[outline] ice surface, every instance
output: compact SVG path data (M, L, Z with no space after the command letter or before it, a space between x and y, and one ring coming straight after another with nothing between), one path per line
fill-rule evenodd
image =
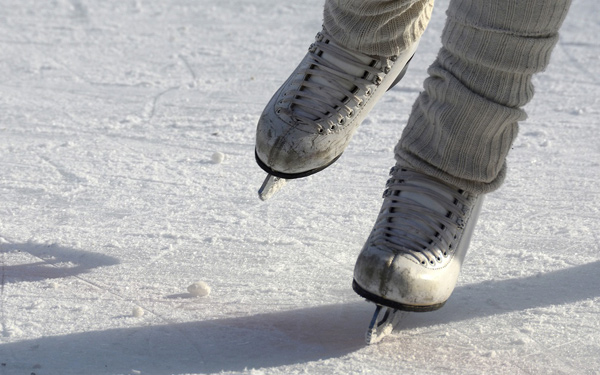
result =
M392 335L373 347L364 346L364 334L374 309L351 291L353 263L377 215L395 144L437 51L448 0L437 1L432 21L402 83L385 95L337 164L311 177L296 180L265 204L255 196L265 174L254 162L254 127L266 102L304 55L321 23L322 0L288 1L270 0L0 1L0 374L178 374L182 373L311 374L409 373L414 374L535 374L542 373L597 374L600 368L600 207L600 50L596 0L575 0L548 70L535 78L536 94L509 159L509 176L503 188L488 197L458 287L448 304L438 312L409 315ZM192 298L181 291L200 277L212 287L211 298ZM211 162L215 149L227 156L224 164ZM144 316L132 317L133 305L144 310Z

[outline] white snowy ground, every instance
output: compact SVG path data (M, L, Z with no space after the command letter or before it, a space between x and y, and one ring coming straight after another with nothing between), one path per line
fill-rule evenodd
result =
M265 103L302 57L320 25L322 0L283 1L277 0L69 0L0 0L0 249L1 281L0 374L153 374L208 373L291 374L409 373L424 374L600 374L600 134L600 55L598 7L596 0L575 0L549 70L536 77L537 93L510 158L510 177L502 189L489 196L454 297L439 312L411 315L380 345L365 347L362 338L374 307L351 292L352 266L377 213L388 168L393 165L392 151L438 46L448 0L439 0L433 19L405 80L379 104L338 163L319 174L292 183L268 203L259 202L255 193L264 176L253 160L254 126ZM185 288L200 279L212 286L210 297L191 297ZM215 151L226 155L222 163L211 162ZM142 317L132 316L135 307L143 309Z

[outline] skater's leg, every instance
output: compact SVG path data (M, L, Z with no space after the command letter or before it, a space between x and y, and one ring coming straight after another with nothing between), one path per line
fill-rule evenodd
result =
M324 8L324 20L323 25L334 40L349 49L356 50L370 55L385 56L397 55L419 40L426 28L430 19L434 4L434 0L403 0L399 1L379 0L326 0Z
M396 148L396 157L400 163L449 182L463 189L477 193L489 192L499 187L505 175L506 157L517 134L518 122L527 117L522 107L531 100L534 92L531 80L534 74L545 69L549 62L551 52L558 39L558 31L570 5L570 0L508 0L498 1L452 0L447 13L447 23L442 36L443 46L429 71L429 77L424 84L425 89L417 100L401 139Z
M505 175L507 154L517 133L517 123L526 117L522 108L533 96L532 75L546 68L552 50L557 41L557 34L571 0L514 0L498 1L452 0L448 12L448 20L442 37L443 47L429 71L430 76L425 83L425 90L416 101L407 126L396 148L397 164L388 183L383 205L375 226L356 263L354 288L360 294L373 301L399 308L418 311L433 310L443 305L454 288L484 194L498 188Z
M258 123L256 137L256 158L259 165L270 174L284 178L299 178L318 172L332 163L343 153L357 128L381 96L403 75L406 65L412 56L431 14L432 0L375 1L371 0L327 0L324 13L324 29L319 34L304 59L267 105Z

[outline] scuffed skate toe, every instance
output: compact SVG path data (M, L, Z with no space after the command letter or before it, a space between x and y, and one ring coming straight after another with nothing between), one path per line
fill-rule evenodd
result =
M448 278L447 272L443 271L432 274L431 272L424 272L424 266L403 254L395 254L391 251L374 246L366 245L360 254L355 266L353 288L358 294L367 299L378 304L402 310L423 312L435 310L441 308L449 297L455 285L448 285L448 280L453 280L452 276Z
M267 172L278 177L289 179L305 177L325 169L339 158L344 150L344 145L339 145L335 137L331 137L327 134L321 134L312 132L303 124L291 122L285 122L277 116L264 114L258 122L255 153L256 160L260 167Z

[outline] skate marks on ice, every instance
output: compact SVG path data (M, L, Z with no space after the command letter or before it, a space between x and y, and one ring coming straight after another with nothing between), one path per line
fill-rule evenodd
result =
M355 309L356 305L327 305L318 307L243 317L218 319L212 320L90 332L43 338L3 345L1 350L6 372L21 370L25 374L35 365L47 373L74 374L128 374L133 368L143 374L217 373L224 371L241 372L245 369L274 367L340 357L360 349L363 345L362 340L356 338L361 336L363 329L360 324L364 309Z
M97 285L90 281L85 280L81 275L95 268L115 265L120 262L115 258L105 255L78 250L54 244L29 242L23 243L13 243L0 236L0 345L3 337L9 337L22 334L22 330L11 321L16 317L6 313L6 304L20 303L22 295L28 295L30 289L21 287L23 283L57 279L78 279L93 285ZM28 321L25 317L30 312L22 310L32 310L38 307L39 300L27 307L22 309L18 314L23 321ZM46 287L54 289L58 287L58 283L52 282ZM0 349L0 361L4 362L5 353ZM6 291L10 287L10 291Z
M106 255L68 248L55 244L47 244L30 242L24 243L12 243L0 237L0 262L3 284L50 279L74 277L87 272L92 269L102 267L115 265L119 263L118 259Z
M306 363L340 357L365 350L375 356L382 344L381 351L406 352L411 350L401 339L416 329L436 330L442 325L482 318L496 319L500 314L572 303L600 297L600 260L592 263L525 278L486 282L458 287L452 299L439 311L423 314L411 314L400 322L395 332L378 345L365 348L364 333L373 305L364 301L231 318L218 318L211 320L89 332L27 340L2 345L2 357L7 358L5 371L28 370L36 364L49 373L73 374L86 373L102 374L125 373L135 369L144 374L237 372L254 368L268 368ZM454 336L437 339L439 345L451 345ZM414 333L410 339L416 345L426 338ZM485 342L488 338L471 337L477 342ZM594 366L600 363L586 363L585 366ZM552 324L565 324L558 320ZM488 303L494 299L496 304Z

